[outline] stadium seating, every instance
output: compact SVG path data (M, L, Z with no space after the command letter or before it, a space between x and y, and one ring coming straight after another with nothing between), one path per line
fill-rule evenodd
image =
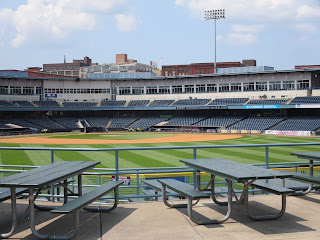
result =
M204 117L176 117L171 119L165 124L163 125L170 126L189 126L193 125L206 118Z
M64 127L60 125L56 122L48 118L43 118L39 119L33 118L28 118L27 121L32 123L34 124L43 127L40 129L63 129Z
M76 129L79 128L77 124L77 123L79 119L79 118L57 117L53 117L52 119L59 124L65 127L66 128L72 129Z
M21 127L25 127L32 128L40 130L44 128L43 126L33 123L23 119L13 118L15 119L9 119L4 122L8 124L13 124Z
M237 116L223 117L215 116L203 120L193 125L197 126L201 126L216 127L227 127L243 119L243 117Z
M107 127L110 128L125 128L127 127L138 119L139 118L133 117L113 117L111 121L110 126Z
M296 97L292 100L290 104L320 104L320 96L312 96L308 97Z
M149 102L149 100L131 100L128 105L128 107L138 107L142 106L142 107L146 106Z
M35 107L31 102L27 101L14 101L13 104L19 107Z
M210 100L211 99L182 99L178 100L171 105L174 106L182 106L199 105L203 105L207 104Z
M260 131L268 129L279 123L285 119L281 117L250 117L233 125L228 127L227 129L232 130L260 130Z
M287 104L285 103L289 100L287 99L275 99L273 100L251 100L246 104L249 105L282 105Z
M221 99L216 99L209 103L208 105L241 105L245 104L248 100L248 98L225 98Z
M35 104L40 107L60 107L59 103L55 101L34 101L34 105Z
M136 128L145 129L150 128L150 127L155 125L159 123L167 121L168 118L162 117L145 117L140 119L136 122L129 126L130 127L136 129Z
M13 104L9 102L4 100L0 100L0 107L14 107L14 105Z
M320 128L320 118L318 117L293 117L288 119L282 123L272 128L271 129L271 130L290 131L314 131L319 128Z
M63 107L80 107L78 108L87 107L97 107L97 103L95 102L64 102L63 105Z
M103 107L123 107L125 105L126 101L122 100L124 101L109 100L107 101L102 101L100 106Z
M107 118L109 117L87 117L85 118L90 125L90 126L95 127L105 127L107 124L109 119Z
M149 106L152 107L156 107L167 106L171 105L174 101L175 100L154 100L154 102L153 100Z

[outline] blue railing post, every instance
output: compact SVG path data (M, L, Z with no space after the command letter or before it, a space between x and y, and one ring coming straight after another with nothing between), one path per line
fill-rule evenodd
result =
M115 162L116 176L116 181L120 180L119 179L119 150L115 150Z
M136 178L137 180L136 179L137 183L137 195L141 194L140 193L140 187L139 174L139 170L137 170Z
M51 185L51 192L52 202L54 202L55 201L54 196L55 193L54 192L55 190L54 185ZM54 150L52 149L50 150L51 154L51 163L54 163Z
M270 147L266 146L266 168L269 169L269 148Z
M196 173L197 173L195 169L193 172L193 183L195 190L196 188L197 184L196 186L197 178ZM196 159L197 157L197 149L195 146L193 149L193 158Z

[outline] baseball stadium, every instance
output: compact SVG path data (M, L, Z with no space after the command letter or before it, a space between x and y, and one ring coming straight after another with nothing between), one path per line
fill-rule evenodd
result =
M13 177L16 173L23 174L53 164L82 161L95 163L95 167L81 172L81 179L74 177L55 182L59 187L52 186L44 191L39 191L37 197L45 203L52 201L61 202L64 198L61 190L65 185L89 195L98 186L103 186L109 182L123 181L106 194L99 195L102 204L115 204L112 211L118 203L155 202L160 199L166 199L165 189L153 184L158 180L171 191L166 195L170 201L188 200L188 213L192 222L202 225L208 223L195 220L192 214L191 200L198 200L204 196L199 193L193 197L184 192L180 192L180 183L198 187L210 191L205 186L214 186L216 198L223 199L230 195L230 180L240 179L217 173L216 183L212 179L213 173L202 166L197 171L183 161L190 159L223 159L248 166L278 172L285 170L291 174L295 173L310 176L307 180L299 178L286 192L275 183L272 188L260 183L253 184L259 177L250 182L249 195L261 196L269 192L284 196L290 194L304 194L318 190L320 171L316 157L312 158L312 169L307 157L302 157L294 153L315 152L319 149L320 121L320 69L298 69L294 70L272 70L251 72L193 75L187 76L108 79L95 78L31 77L22 72L0 71L0 187L8 187L10 183L2 183L1 178ZM237 201L244 198L242 192L246 192L246 180L233 183L233 194ZM20 198L28 197L28 192L22 192ZM284 208L281 213L269 219L283 216ZM166 202L166 206L176 207ZM309 183L315 184L310 189Z

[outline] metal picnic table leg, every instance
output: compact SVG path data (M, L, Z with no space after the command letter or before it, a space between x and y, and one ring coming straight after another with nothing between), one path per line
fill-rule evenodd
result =
M249 213L249 207L248 198L249 198L248 189L249 185L248 181L245 181L244 184L244 197L245 213L249 219L257 221L266 220L272 220L277 219L283 215L285 211L286 207L286 194L282 194L282 206L280 212L274 215L270 215L254 216Z
M223 202L218 200L217 199L215 195L215 175L211 175L211 179L209 183L211 183L211 197L214 202L219 205L228 205L228 201ZM238 199L235 193L233 188L232 187L231 199L233 194L234 195L236 200L232 203L238 204L242 199L243 198ZM229 184L228 185L229 187Z
M10 187L11 195L11 209L12 221L12 225L11 230L7 233L0 233L0 239L4 239L9 237L12 236L17 226L17 215L16 198L16 188L14 187Z
M192 204L191 198L190 200L188 197L188 214L191 220L195 223L200 225L215 224L220 224L224 222L230 218L232 210L232 190L233 192L232 181L230 180L226 180L228 185L228 210L226 214L223 218L219 219L215 219L211 220L212 219L204 220L196 220L193 215Z
M34 206L35 197L34 194L34 188L29 188L29 198L30 218L30 227L32 231L32 232L37 238L42 239L52 239L67 240L71 239L76 236L79 226L79 211L76 211L73 215L73 220L74 228L70 234L66 236L52 235L45 235L41 234L36 230L35 225Z

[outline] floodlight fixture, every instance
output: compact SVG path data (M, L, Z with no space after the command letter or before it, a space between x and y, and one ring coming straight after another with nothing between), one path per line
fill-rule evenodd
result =
M225 9L218 9L216 10L211 10L205 11L205 20L210 20L214 19L215 21L215 56L214 69L215 73L217 73L216 58L216 20L220 19L224 19L225 17Z

